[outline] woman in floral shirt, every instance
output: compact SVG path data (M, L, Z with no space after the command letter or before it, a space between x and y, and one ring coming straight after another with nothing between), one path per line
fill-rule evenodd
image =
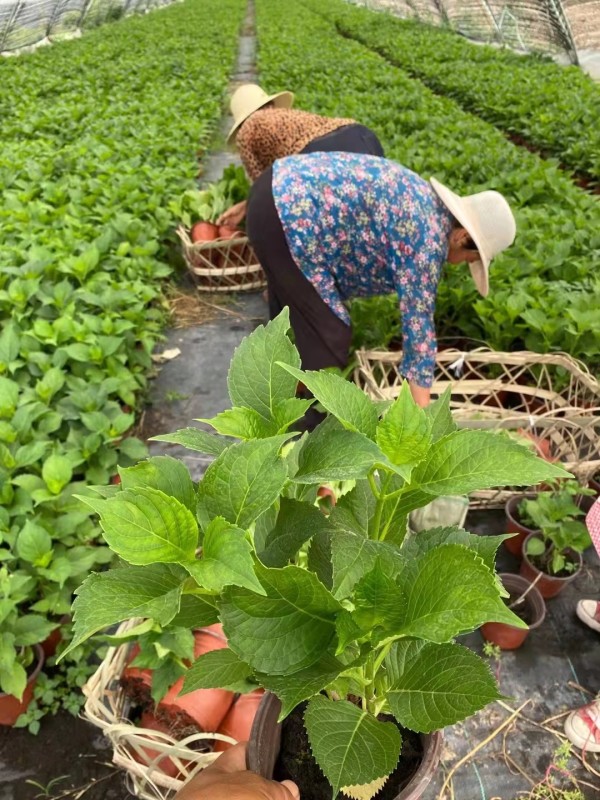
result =
M403 334L401 374L409 381L414 398L422 405L428 404L436 354L434 311L442 264L468 262L479 291L487 295L489 260L513 242L516 228L512 212L502 195L489 191L461 198L433 179L430 183L399 164L376 156L336 152L292 156L278 160L254 182L248 205L248 233L268 279L271 318L289 305L291 322L305 370L347 365L351 336L350 320L346 306L348 299L398 292Z

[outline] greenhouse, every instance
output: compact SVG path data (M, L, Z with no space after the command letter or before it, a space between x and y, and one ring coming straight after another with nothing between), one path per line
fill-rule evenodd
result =
M600 785L600 0L0 0L0 800L597 800Z

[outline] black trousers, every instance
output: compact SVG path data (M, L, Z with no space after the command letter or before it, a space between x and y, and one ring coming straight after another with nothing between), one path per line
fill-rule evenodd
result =
M335 315L301 271L292 258L274 202L272 190L272 167L262 173L252 186L247 207L247 233L267 277L270 319L276 317L285 306L289 307L291 324L304 369L315 370L333 366L342 368L347 365L351 340L351 328ZM351 152L383 156L383 149L376 135L364 126L356 124L343 127L310 143L301 152Z

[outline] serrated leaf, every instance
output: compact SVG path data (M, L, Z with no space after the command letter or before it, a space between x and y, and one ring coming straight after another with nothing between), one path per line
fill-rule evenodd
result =
M503 622L521 628L528 627L504 605L501 599L494 574L472 550L457 544L444 544L407 563L397 581L406 596L405 620L396 631L398 635L418 637L436 643L448 642L458 635L473 630L488 621Z
M262 596L244 589L234 587L227 590L219 604L222 623L231 648L257 671L278 675L289 675L315 664L327 649L335 633L335 614L342 608L339 604L313 574L295 566L289 566L282 569L267 569L258 564L255 571L267 595Z
M384 632L396 630L400 626L404 616L404 607L406 603L406 597L386 568L378 560L372 569L364 575L355 585L353 595L353 601L355 609L352 615L354 621L363 632L375 632L378 627Z
M184 505L192 512L196 513L197 500L194 486L187 468L182 462L169 456L155 456L147 459L132 467L119 469L122 489L148 488L156 489L171 497L175 498Z
M432 442L434 443L458 429L453 419L450 407L451 390L449 386L442 395L432 402L424 410L425 414L430 422Z
M287 480L287 469L284 460L278 456L281 446L288 436L279 436L266 439L238 443L227 449L209 466L198 488L199 505L198 514L204 528L213 517L220 516L242 528L246 528L275 502Z
M232 407L209 419L201 418L196 420L211 425L218 434L234 437L244 440L264 438L277 434L278 430L274 423L266 420L254 408Z
M279 363L297 367L301 364L297 349L286 334L290 327L289 318L289 311L286 307L277 317L265 326L259 325L237 348L232 359L228 374L227 382L232 405L254 409L263 419L270 421L274 419L276 404L288 398L293 398L296 393L297 381L281 367Z
M385 776L366 784L342 787L342 792L347 796L353 798L353 800L371 800L384 786L389 776Z
M333 481L365 478L377 463L385 459L376 444L362 434L347 430L333 430L325 423L321 423L308 437L299 454L298 469L293 478L294 482L320 484Z
M400 467L404 467L402 474L405 479L409 479L411 469L425 458L432 442L429 421L424 411L413 400L408 383L404 381L399 395L377 427L376 440L381 450L390 460L394 464Z
M378 421L378 412L376 406L365 393L354 384L332 373L315 371L304 372L290 366L282 365L290 374L303 383L307 388L324 407L328 411L341 422L345 429L363 434L371 439L374 437Z
M181 695L199 689L221 688L236 693L246 693L257 689L257 684L249 680L253 673L252 667L240 660L230 649L225 648L206 653L198 658L188 670L185 676Z
M312 504L292 499L282 498L276 524L266 537L264 548L259 554L260 560L268 567L283 567L294 557L302 545L311 538L323 531L331 531L331 526L323 513Z
M343 786L363 785L391 774L396 766L400 755L402 739L398 727L390 722L381 722L348 701L333 701L321 696L311 698L304 716L306 728L312 752L332 787L334 799Z
M37 440L29 443L18 448L15 453L15 466L19 468L30 466L43 459L48 449L51 445L50 441Z
M164 626L171 622L179 612L183 585L187 575L181 567L167 564L150 564L143 566L125 566L102 573L90 575L77 590L73 608L73 639L66 652L72 650L95 633L107 627L128 619L139 617L152 619Z
M180 627L188 629L198 629L218 622L218 610L213 597L190 594L184 594L181 599L179 612L175 615L168 626L173 628Z
M286 717L302 702L316 695L335 680L347 667L331 654L325 653L321 659L309 667L289 675L282 676L257 673L256 678L264 688L273 693L281 700L282 706L279 717L280 721Z
M159 562L185 562L193 559L198 539L198 527L194 516L181 502L155 489L138 488L134 490L125 490L107 500L81 496L80 499L100 515L100 522L105 539L113 551L131 564L141 565Z
M369 525L375 511L376 501L367 480L358 481L353 490L341 497L329 515L329 520L334 527L356 533L367 538L369 537Z
M382 542L370 540L346 531L338 531L332 534L331 543L333 574L333 595L340 600L349 596L352 592L356 583L368 572L373 568L378 560L389 575L393 577L402 570L404 563L403 557L395 547Z
M481 489L514 485L525 486L570 475L563 468L540 459L530 451L501 433L473 430L459 430L441 439L432 446L425 461L418 465L412 474L411 485L417 486L419 491L435 496L466 494Z
M2 692L14 696L20 701L23 695L27 682L27 673L23 666L19 663L15 662L10 669L6 669L0 666L0 687Z
M169 434L166 434L150 437L149 441L157 441L171 443L180 445L188 449L208 455L218 456L230 446L233 442L222 438L219 436L197 428L188 427Z
M414 731L427 733L461 721L501 696L488 666L482 659L470 650L455 643L441 644L427 644L415 648L412 642L395 643L385 663L396 661L396 654L403 649L401 664L396 670L396 677L387 695L392 712L400 724Z
M24 647L43 642L57 626L43 616L36 614L25 614L18 617L12 628L14 635L14 643L15 647Z
M244 587L263 595L264 591L254 571L254 562L251 545L244 531L218 516L210 522L205 532L202 544L202 557L193 561L185 562L184 566L201 587L219 593L225 586L232 585Z
M402 547L402 554L409 561L443 544L459 544L468 547L476 552L482 559L484 563L492 572L495 568L495 558L497 550L501 543L511 536L505 534L496 536L472 534L456 526L440 527L422 531L406 540Z

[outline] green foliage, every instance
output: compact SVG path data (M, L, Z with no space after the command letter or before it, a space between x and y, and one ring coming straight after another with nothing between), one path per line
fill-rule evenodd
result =
M458 36L361 9L340 0L305 0L292 6L273 0L257 0L258 54L261 79L268 87L294 86L299 107L331 116L353 117L377 132L388 156L427 178L434 176L461 194L491 189L503 192L516 212L518 233L516 243L494 260L490 273L490 296L479 299L464 267L447 266L440 282L436 306L436 326L439 339L473 339L499 350L565 351L594 368L600 366L600 279L593 267L600 259L600 208L594 197L579 188L554 160L544 159L508 141L501 131L478 116L479 106L468 113L454 100L435 93L390 61L433 73L446 85L460 69L468 77L461 82L464 90L482 91L502 105L502 83L494 73L503 61L521 65L509 96L519 95L518 101L505 100L511 110L527 108L527 126L549 126L548 113L552 113L552 129L569 141L569 148L598 163L598 126L591 121L598 117L598 88L576 71L464 42ZM355 346L385 347L398 341L398 297L354 300L351 307ZM559 99L555 112L546 111L546 86L562 74L551 97ZM447 41L454 42L460 57L452 56L446 74ZM479 75L479 69L487 63L495 78ZM573 105L572 81L581 100ZM559 145L560 159L568 147ZM373 51L385 48L385 58Z
M457 528L439 528L406 540L406 508L424 506L440 493L455 493L495 485L528 484L567 475L560 467L541 460L508 437L485 431L452 431L448 393L426 412L417 407L406 388L381 418L380 407L349 384L327 373L302 372L294 365L299 357L290 340L287 309L277 319L253 332L234 355L230 371L230 399L239 410L256 412L267 427L277 418L279 404L293 393L299 379L332 411L326 421L291 445L286 432L266 438L258 429L254 438L227 444L197 486L195 514L181 503L190 486L172 459L153 458L123 472L123 484L108 498L91 502L98 511L107 542L129 564L89 579L80 587L74 609L76 642L82 642L100 626L139 616L148 618L125 637L145 644L134 664L162 669L152 694L155 698L187 670L189 628L221 619L230 649L202 656L187 671L184 690L221 685L240 692L260 685L281 697L284 717L303 701L308 701L305 721L313 753L336 793L342 788L368 784L372 794L394 769L402 745L398 726L377 718L386 713L413 730L429 731L461 720L498 696L497 687L484 661L455 642L456 637L492 620L524 625L504 604L494 568L494 554L503 537L477 537ZM338 479L360 478L327 517L299 490L334 468ZM139 509L138 525L125 537L123 504ZM188 539L187 513L201 523ZM170 526L172 509L184 514L181 524Z
M10 591L0 577L0 628L7 639L3 654L3 687L20 695L24 672L19 671L20 625L42 619L34 641L40 641L70 609L73 591L92 570L100 570L114 555L103 543L91 510L77 500L89 484L107 484L121 467L127 485L153 495L173 491L171 528L179 525L191 559L198 526L187 507L196 496L190 480L175 491L182 474L172 464L164 487L162 461L154 464L155 475L125 470L148 452L139 440L128 436L152 367L150 355L165 322L160 283L171 273L169 235L177 220L168 205L195 183L198 149L204 151L221 113L222 93L237 51L237 33L245 9L242 0L210 0L162 10L159 14L132 17L75 40L0 63L0 192L0 487L0 561L12 576ZM133 521L144 513L123 501L119 503ZM173 113L185 97L185 113ZM110 623L101 615L98 627Z
M594 495L594 491L578 484L577 481L566 481L558 483L556 489L538 493L534 499L524 499L519 505L519 513L523 523L541 535L529 539L527 546L527 554L539 562L543 570L553 575L566 571L571 573L577 565L570 560L567 553L569 549L577 553L581 553L592 544L588 530L582 518L586 515L576 502L578 497Z
M176 200L170 202L169 209L175 218L181 220L188 228L196 221L208 221L215 222L219 216L229 208L247 198L250 186L249 182L243 167L231 164L223 170L222 178L202 190L195 190L189 189Z

